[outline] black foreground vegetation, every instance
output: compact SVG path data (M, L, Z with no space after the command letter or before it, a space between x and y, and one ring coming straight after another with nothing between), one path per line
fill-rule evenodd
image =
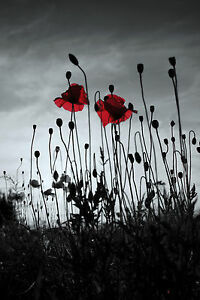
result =
M140 116L141 131L136 133L140 138L140 145L135 144L135 154L130 153L130 144L126 150L121 139L119 125L112 124L111 131L112 142L110 150L106 152L106 132L102 131L101 157L103 170L97 170L95 162L92 167L90 153L87 152L89 145L84 145L89 162L85 177L80 163L81 172L74 171L68 155L66 156L75 179L68 180L66 174L60 176L49 161L53 179L52 190L43 190L41 175L38 162L41 154L35 150L35 156L38 175L38 181L30 179L30 192L27 199L33 215L33 226L28 226L27 221L16 217L17 210L23 206L16 205L10 190L0 196L0 294L3 300L10 299L58 300L63 299L150 299L176 299L187 300L200 299L200 215L195 209L197 195L191 178L193 153L199 153L200 149L197 145L196 136L193 130L189 131L188 137L182 133L182 128L179 104L175 57L168 59L172 67L168 72L173 84L178 116L178 140L174 133L175 121L170 122L171 142L166 138L162 141L159 134L159 122L153 118L155 108L151 105L149 114L145 101L142 78L143 65L139 64L138 71L146 117ZM57 226L53 226L50 221L48 209L46 205L47 197L54 197L57 205L60 185L67 205L67 220L62 223L58 204L57 206ZM40 188L46 215L46 226L42 227L34 204L32 192L33 188ZM144 181L145 193L141 193L141 186L136 185L134 173L135 164L141 165L144 170L140 183ZM166 184L158 179L156 157L162 161L162 165L166 173ZM57 123L62 138L62 120L58 118ZM76 126L72 118L70 122L70 135ZM144 136L144 118L147 124L148 135ZM78 60L71 56L71 62L79 66ZM8 179L5 171L3 178ZM111 160L116 167L112 168ZM51 140L52 130L49 130ZM108 183L113 176L114 180ZM33 145L31 147L31 159Z

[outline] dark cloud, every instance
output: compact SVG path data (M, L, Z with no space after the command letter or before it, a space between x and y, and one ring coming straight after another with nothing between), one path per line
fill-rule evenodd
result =
M136 64L142 61L145 65L144 79L145 93L148 105L155 104L157 108L156 112L164 129L164 124L176 116L176 110L172 86L167 74L169 66L168 57L173 55L177 56L181 107L186 128L198 129L200 71L200 40L199 36L200 20L199 15L200 3L196 1L159 1L79 1L39 0L35 1L25 0L8 0L2 4L0 14L0 32L1 36L0 55L0 79L1 128L6 131L6 119L10 115L9 136L9 142L6 142L6 137L2 140L10 150L12 140L17 144L17 135L22 136L21 127L24 126L26 133L36 121L44 127L48 127L58 115L64 116L66 112L56 109L53 103L53 99L66 89L65 72L69 69L73 72L73 82L83 82L82 74L67 60L67 54L71 52L78 56L79 60L87 72L92 101L93 94L97 89L101 90L103 96L107 91L108 84L114 83L116 93L133 102L142 115L143 111ZM79 113L80 124L84 126L84 117ZM19 149L23 149L21 139L18 140ZM10 151L10 157L16 155ZM5 156L8 152L4 150Z

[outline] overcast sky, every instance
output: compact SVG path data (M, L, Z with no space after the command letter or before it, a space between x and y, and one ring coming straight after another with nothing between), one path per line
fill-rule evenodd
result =
M186 133L191 129L195 130L199 139L200 129L200 121L199 117L200 107L200 23L199 13L200 7L199 1L174 0L164 1L94 1L61 1L44 0L40 1L20 0L8 0L1 4L0 13L0 104L0 126L1 130L0 141L0 157L1 161L0 172L6 171L13 175L18 166L20 157L24 157L24 169L29 163L30 155L29 151L33 124L38 126L35 149L39 149L44 162L47 157L48 145L48 128L53 127L56 132L55 119L61 116L67 123L70 117L70 113L56 107L52 100L66 90L67 86L65 76L66 70L71 70L73 75L72 82L83 83L83 77L79 70L68 61L68 53L72 53L77 56L88 77L90 97L92 103L95 90L101 90L103 97L107 93L109 84L115 84L115 93L125 98L128 102L132 102L140 115L144 113L142 105L138 75L136 69L137 63L145 63L144 79L145 93L148 106L155 104L157 117L160 121L164 137L169 134L169 124L172 119L176 120L176 110L172 87L170 80L167 73L169 68L168 57L176 55L179 81L179 87L183 127ZM82 144L87 143L86 116L86 111L76 113L80 130ZM96 113L92 110L92 125L94 140L99 126L99 121ZM199 156L195 155L195 175L198 181ZM133 125L136 129L138 121L136 116ZM55 137L54 146L58 142ZM123 124L124 128L129 125Z

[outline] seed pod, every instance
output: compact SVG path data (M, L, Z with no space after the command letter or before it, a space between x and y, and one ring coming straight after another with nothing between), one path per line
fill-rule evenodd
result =
M159 127L159 123L158 120L153 120L152 123L152 127L156 129Z
M195 137L193 137L192 142L193 145L196 145L196 141L197 142Z
M139 121L142 122L143 122L143 116L141 116L143 115L139 116Z
M132 111L134 108L132 103L129 103L128 105L128 109Z
M99 107L97 103L95 103L94 108L96 112L99 111Z
M171 137L172 144L173 143L175 142L175 137Z
M134 158L132 154L130 153L129 152L128 157L132 165L134 162Z
M187 164L187 158L185 156L181 156L181 160L183 164Z
M97 171L98 170L94 169L92 175L93 173L93 177L97 178Z
M60 127L63 125L63 122L61 118L58 118L56 121L57 126Z
M139 74L142 74L144 70L144 65L141 63L137 65L137 70Z
M200 147L198 147L196 148L198 153L200 153Z
M53 176L54 180L57 181L59 176L57 171L55 169Z
M40 152L39 151L35 151L34 155L35 155L36 158L39 158L40 154Z
M85 147L86 151L89 147L89 144L87 142L84 147Z
M186 135L184 134L182 134L182 139L185 140L186 139Z
M120 141L120 137L117 133L115 136L115 140L116 142Z
M135 159L138 164L141 163L141 157L139 153L137 152L135 152Z
M68 124L70 130L73 130L74 128L74 122L72 121L71 120Z
M150 107L150 111L152 114L155 110L155 106L151 105Z
M37 125L34 124L33 126L33 130L36 130Z
M178 172L178 176L181 180L183 177L183 173L182 172Z
M175 122L173 120L172 120L170 124L172 128L173 126L174 128Z
M144 162L144 168L145 172L147 172L149 168L149 166L148 162Z
M53 128L49 128L49 134L52 135L53 133Z
M113 93L114 89L114 85L109 85L109 90L111 94Z
M55 151L58 153L60 149L60 147L58 146L56 146Z
M174 57L169 57L169 62L171 65L171 66L175 67L176 63L176 58Z
M175 77L175 73L174 69L169 69L168 72L168 74L170 78L174 78Z
M166 138L165 137L164 142L167 146L168 144L168 139Z
M69 58L72 63L77 66L79 65L79 63L77 59L73 54L69 54Z
M72 75L70 71L68 71L67 70L66 75L67 80L70 80L71 76Z
M75 197L76 195L76 187L74 183L71 183L69 186L70 195L71 197Z

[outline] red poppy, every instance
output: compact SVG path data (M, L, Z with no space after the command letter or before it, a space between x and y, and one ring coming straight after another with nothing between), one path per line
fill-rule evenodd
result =
M128 109L124 106L125 100L125 99L113 94L108 94L104 99L104 101L100 100L97 101L97 107L96 105L97 110L97 114L98 114L101 120L104 127L108 124L111 123L118 124L130 118L133 112L137 113L137 111L132 109Z
M60 108L62 107L67 110L72 112L72 110L75 112L84 110L82 109L85 107L83 106L88 104L88 100L87 95L84 90L84 87L81 85L75 84L71 84L68 90L65 92L61 94L62 98L59 98L59 97L54 100L55 104Z

